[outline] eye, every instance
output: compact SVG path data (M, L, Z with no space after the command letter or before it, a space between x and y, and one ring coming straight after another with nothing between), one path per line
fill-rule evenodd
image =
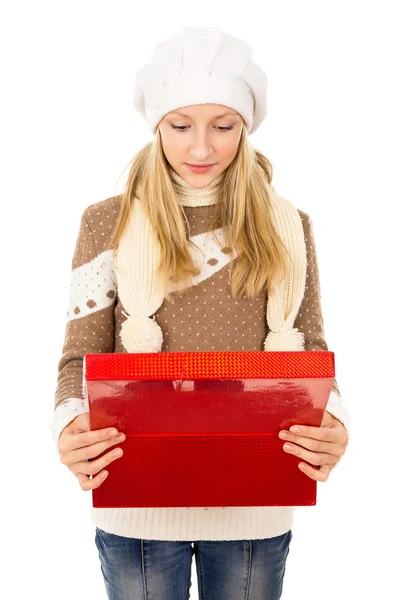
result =
M171 127L174 129L181 131L185 131L189 128L186 126L176 126L172 124L171 123ZM234 128L233 124L232 126L226 127L219 127L217 128L221 131L229 131L233 129Z

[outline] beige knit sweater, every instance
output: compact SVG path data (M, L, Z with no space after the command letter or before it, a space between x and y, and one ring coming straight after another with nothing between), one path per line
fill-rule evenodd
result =
M88 206L83 213L72 262L69 303L64 344L59 362L52 428L53 439L56 444L64 427L78 415L88 411L88 407L84 405L82 388L83 358L85 353L125 352L120 337L121 326L125 318L117 289L117 281L111 255L111 238L121 206L121 196L115 196ZM187 219L186 230L196 244L204 248L204 255L201 259L202 274L188 294L174 293L171 302L165 301L154 315L164 334L163 351L182 351L261 350L268 331L266 319L267 293L254 299L244 297L236 301L231 297L228 282L229 265L222 250L202 244L213 217L214 205L199 206L183 206ZM258 539L280 535L292 528L294 507L178 507L174 508L90 508L90 517L93 524L108 532L129 537L164 540L221 540ZM305 350L328 350L324 335L320 283L312 222L308 214L299 210L305 233L307 265L305 294L294 326L305 334ZM349 418L341 399L338 386L335 380L327 407L328 411L342 422L348 430Z

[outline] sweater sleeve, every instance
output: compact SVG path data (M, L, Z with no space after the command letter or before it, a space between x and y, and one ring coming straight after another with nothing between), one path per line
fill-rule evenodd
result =
M307 266L306 275L306 284L304 296L294 326L305 335L305 350L310 351L329 350L328 346L325 339L324 326L321 303L321 288L313 225L311 218L305 213L301 211L301 215L306 245ZM336 379L334 379L332 389L326 407L326 411L342 422L347 431L349 430L350 420L346 409L342 402L339 388Z
M59 362L52 425L52 436L58 452L58 441L63 429L78 415L89 411L84 402L83 385L83 360L86 353L114 352L114 306L116 295L116 278L113 270L112 253L110 249L97 253L94 237L85 210L81 218L80 226L73 256L66 327L63 347Z

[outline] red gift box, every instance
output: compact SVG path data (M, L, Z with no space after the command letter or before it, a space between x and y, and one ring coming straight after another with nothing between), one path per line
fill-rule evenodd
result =
M179 507L316 505L316 482L297 468L301 459L284 451L278 432L295 424L320 426L335 376L334 353L329 351L233 351L217 352L98 353L84 355L84 391L91 431L114 426L126 435L126 440L120 444L124 455L107 465L108 477L92 494L93 507Z

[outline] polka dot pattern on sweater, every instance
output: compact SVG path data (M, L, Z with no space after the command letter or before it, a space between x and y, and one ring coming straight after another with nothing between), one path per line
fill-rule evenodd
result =
M69 308L67 314L67 319L81 318L86 316L113 304L117 289L116 278L113 267L112 255L112 251L108 250L95 257L90 261L77 268L72 271L70 285L70 297Z
M76 271L72 274L71 299L63 354L59 368L59 382L56 397L58 405L69 397L80 397L82 386L82 355L86 352L125 352L120 336L120 328L126 317L121 313L124 309L117 294L116 280L109 257L111 233L117 219L121 198L115 197L91 206L85 211L73 261ZM165 300L154 316L162 330L164 339L162 351L261 350L268 331L266 320L266 293L254 299L245 297L238 300L231 297L229 282L229 270L232 264L229 256L226 264L219 266L220 257L229 252L225 245L214 254L208 254L202 267L216 270L208 272L206 278L182 293L173 292L171 301ZM305 292L294 326L305 334L305 350L327 350L323 326L319 277L312 223L308 215L299 210L304 229L307 257L307 270ZM209 231L214 215L214 205L196 207L184 206L191 235L199 237ZM338 393L337 381L332 388Z

